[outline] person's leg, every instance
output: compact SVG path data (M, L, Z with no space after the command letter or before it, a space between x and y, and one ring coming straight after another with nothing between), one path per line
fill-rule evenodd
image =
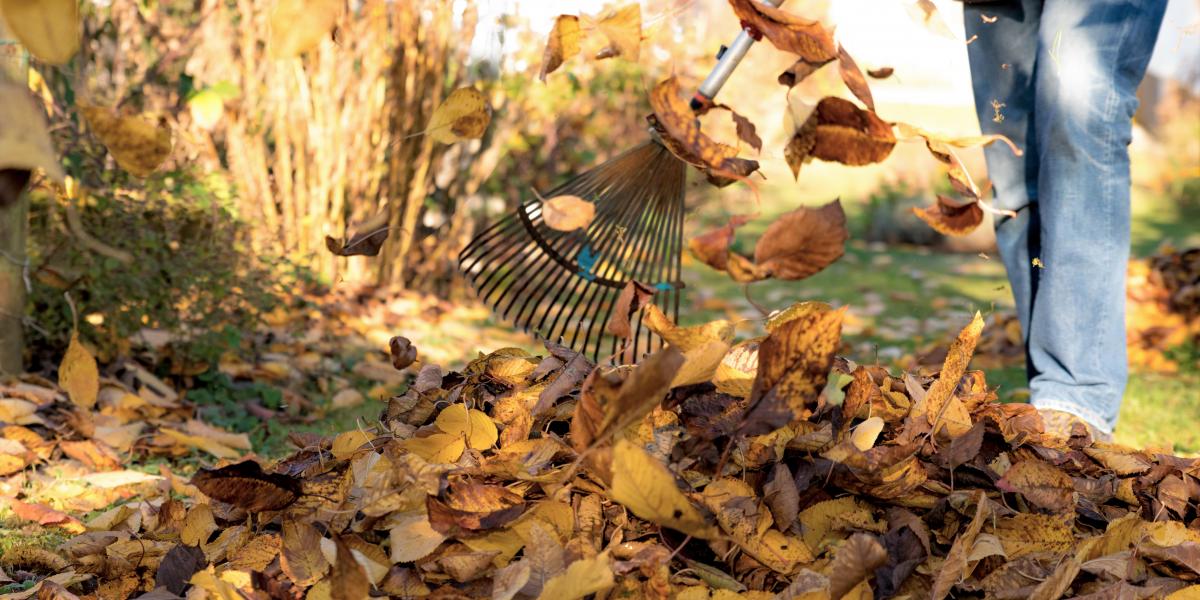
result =
M1003 134L1024 150L1024 156L1015 156L1006 144L993 143L984 150L996 207L1017 212L1015 217L999 217L996 222L996 234L999 253L1005 265L1023 333L1030 330L1030 315L1036 280L1032 259L1040 254L1037 202L1039 162L1036 144L1034 110L1035 106L1036 51L1043 0L1022 0L1018 2L971 4L964 6L964 21L967 39L973 39L967 47L971 71L975 105L983 134Z
M1046 0L1041 17L1035 85L1035 129L1039 163L1037 186L1041 267L1038 271L1027 336L1032 403L1040 409L1062 410L1080 417L1107 434L1115 427L1127 377L1124 322L1125 279L1130 243L1130 185L1128 147L1131 136L1131 120L1137 104L1135 92L1145 72L1165 8L1165 0Z

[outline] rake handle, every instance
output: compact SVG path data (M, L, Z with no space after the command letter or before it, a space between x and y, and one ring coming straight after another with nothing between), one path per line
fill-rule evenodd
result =
M747 25L729 46L718 55L719 60L702 83L689 104L693 110L698 111L712 104L713 99L723 86L744 57L750 48L761 35ZM760 0L761 4L776 7L782 4L784 0Z

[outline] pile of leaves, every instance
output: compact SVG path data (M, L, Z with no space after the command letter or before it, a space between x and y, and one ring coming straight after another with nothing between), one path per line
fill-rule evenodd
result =
M1031 597L1194 597L1200 577L1200 462L1092 441L1081 426L1068 439L1046 435L1037 412L1027 405L995 403L981 373L967 367L984 325L978 314L952 344L940 371L930 376L892 373L835 356L844 309L803 302L771 317L765 337L734 343L728 321L679 328L648 305L646 320L669 344L635 366L597 367L571 350L550 343L543 358L510 347L482 356L457 373L423 365L406 393L390 398L377 424L329 437L293 434L297 452L270 466L251 457L183 479L171 475L122 487L131 500L93 516L54 553L18 546L4 553L0 566L37 583L10 597L295 598L435 597L440 598L712 598ZM411 357L409 346L396 344L397 358Z

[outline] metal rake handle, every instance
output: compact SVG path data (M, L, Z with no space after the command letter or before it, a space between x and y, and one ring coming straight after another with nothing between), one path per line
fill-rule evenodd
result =
M742 30L733 42L718 55L718 62L700 86L691 102L691 108L696 111L711 103L713 99L723 86L756 40L757 34L752 35L747 27ZM761 0L761 4L777 8L785 0Z

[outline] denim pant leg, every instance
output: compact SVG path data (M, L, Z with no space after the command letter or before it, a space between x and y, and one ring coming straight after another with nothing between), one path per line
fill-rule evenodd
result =
M1037 199L1040 162L1037 148L1034 115L1038 36L1043 0L1022 0L1002 3L969 4L964 7L964 22L967 39L975 38L967 47L976 109L983 134L1003 134L1025 152L1018 157L1004 144L991 144L984 150L993 193L993 204L998 208L1015 211L1016 217L998 217L995 224L999 254L1004 263L1014 298L1018 318L1027 344L1031 311L1037 280L1032 258L1040 256L1040 232Z
M1045 0L1040 24L1035 89L1035 125L1040 164L1037 180L1042 262L1031 311L1028 345L1031 371L1031 402L1040 408L1053 408L1074 413L1109 434L1116 424L1127 379L1125 326L1125 281L1130 245L1130 180L1128 146L1131 140L1133 115L1137 106L1136 90L1145 73L1165 10L1166 0Z

